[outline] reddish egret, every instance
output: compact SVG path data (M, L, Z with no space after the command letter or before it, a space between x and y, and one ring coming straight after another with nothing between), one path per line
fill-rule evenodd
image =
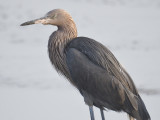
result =
M134 120L134 118L138 120L150 120L150 117L144 104L130 76L129 75L117 60L110 50L100 43L92 39L85 37L77 37L77 31L76 26L71 16L65 11L61 9L56 9L47 13L44 17L23 23L22 26L41 23L45 25L53 25L58 27L58 30L52 33L49 39L48 46L48 51L50 60L56 70L66 77L72 85L76 87L84 98L85 103L89 106L91 120L94 120L93 106L100 108L100 112L101 114L102 120L105 120L103 110L108 109L119 112L122 111L126 112L129 116L130 120Z

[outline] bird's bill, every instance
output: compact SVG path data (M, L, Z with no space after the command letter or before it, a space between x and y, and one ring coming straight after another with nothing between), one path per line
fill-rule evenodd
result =
M40 23L46 25L44 24L48 24L49 18L45 17L44 17L37 19L25 22L20 25L23 26L35 24L39 24Z

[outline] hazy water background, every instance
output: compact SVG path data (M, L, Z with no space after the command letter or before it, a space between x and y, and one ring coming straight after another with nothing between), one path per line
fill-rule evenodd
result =
M58 75L51 65L47 53L47 44L49 35L58 28L51 26L34 25L32 26L22 27L18 26L25 21L41 17L49 11L56 8L61 8L67 10L73 17L76 22L79 36L85 36L93 38L107 46L115 55L120 62L130 74L141 93L143 99L153 120L158 120L159 116L158 112L160 105L160 98L159 94L160 88L160 66L160 0L79 0L44 0L46 1L38 0L33 1L29 0L24 1L18 0L10 1L0 0L0 38L1 36L0 45L0 120L39 120L68 119L72 120L77 119L89 119L89 114L88 107L84 105L83 99L76 89L70 85L62 76ZM119 119L127 119L127 116L123 113L117 113L109 111L110 112L105 112L106 119L114 120ZM99 110L95 108L96 119L100 119L100 115Z

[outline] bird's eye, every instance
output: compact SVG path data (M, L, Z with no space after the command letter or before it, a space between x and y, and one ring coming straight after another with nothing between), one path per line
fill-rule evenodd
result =
M53 14L55 15L51 16L52 19L55 19L57 16L57 14Z

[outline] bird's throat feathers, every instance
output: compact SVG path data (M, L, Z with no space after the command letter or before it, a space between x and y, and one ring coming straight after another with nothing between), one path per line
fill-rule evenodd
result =
M65 51L64 53L65 48L70 41L77 37L77 31L75 26L73 25L69 26L58 27L58 30L52 33L49 39L48 46L48 51L50 60L53 65L57 71L61 73L68 78L69 78L70 75L69 74L68 69L66 65L65 56Z

